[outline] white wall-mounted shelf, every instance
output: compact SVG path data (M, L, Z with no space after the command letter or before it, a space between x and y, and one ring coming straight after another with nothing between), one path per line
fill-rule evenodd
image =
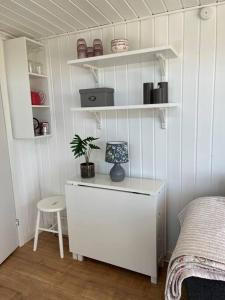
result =
M166 65L165 60L171 58L175 58L179 56L172 46L164 46L162 47L158 47L135 50L119 53L114 54L110 54L88 58L71 60L67 62L70 65L87 68L91 71L93 75L96 82L99 83L98 76L98 69L100 68L118 65L130 64L151 61L156 60L160 61L159 62L162 78L166 73Z
M32 108L50 108L50 105L32 105Z
M166 109L178 106L178 103L163 103L159 104L146 104L138 105L114 106L95 107L75 107L71 108L71 111L82 112L82 111L93 112L109 111L122 110L134 110L153 109Z
M33 78L48 78L48 76L44 74L33 73L29 73L29 76Z
M178 106L180 104L176 103L162 103L160 104L148 104L136 105L118 106L114 106L94 107L75 107L71 108L71 111L76 112L88 112L94 114L96 119L98 129L101 129L102 125L101 111L102 112L112 111L131 110L142 110L151 109L158 110L162 129L166 129L167 127L167 118L166 113L167 109L174 108Z

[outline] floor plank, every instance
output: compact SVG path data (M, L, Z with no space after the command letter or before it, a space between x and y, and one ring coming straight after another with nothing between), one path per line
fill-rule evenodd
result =
M23 247L16 250L0 267L0 299L9 300L93 300L159 300L164 299L164 290L166 274L166 267L160 270L158 285L151 285L149 277L117 267L86 258L83 262L74 261L68 250L68 239L64 238L65 259L60 259L59 254L57 237L51 234L45 233L40 235L37 253L32 251L33 241L29 242Z

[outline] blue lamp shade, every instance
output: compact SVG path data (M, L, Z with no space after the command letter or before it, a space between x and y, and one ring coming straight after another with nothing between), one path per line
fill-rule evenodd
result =
M109 163L126 163L129 161L128 158L128 143L123 141L113 141L111 142L107 142L106 148L106 152L105 161Z

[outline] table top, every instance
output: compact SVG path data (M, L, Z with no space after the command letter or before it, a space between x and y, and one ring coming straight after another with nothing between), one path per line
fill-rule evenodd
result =
M72 179L67 181L67 184L72 185L76 185L93 187L100 188L115 190L131 192L136 193L138 193L150 195L154 195L158 194L165 184L164 181L151 179L139 178L125 177L125 179L121 182L112 182L109 176L110 175L100 174L95 174L97 175L93 178L86 178L76 177Z

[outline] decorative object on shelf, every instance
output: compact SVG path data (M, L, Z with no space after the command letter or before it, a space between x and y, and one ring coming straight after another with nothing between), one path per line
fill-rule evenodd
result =
M29 73L32 73L42 75L43 73L43 64L39 62L31 61L33 60L28 60L28 69Z
M113 106L114 104L114 89L112 88L94 88L92 89L81 89L79 90L81 98L81 107L89 107L108 106Z
M32 60L28 60L28 69L29 73L35 73L35 66L33 61Z
M162 103L168 103L168 82L159 82L158 85L159 87L162 91Z
M162 89L160 88L156 88L158 89L154 89L152 90L151 99L151 104L163 103L162 102Z
M110 173L111 180L114 182L119 182L124 180L125 176L125 171L121 165L119 164L123 163L127 163L129 161L128 158L128 143L124 141L113 141L111 142L107 142L106 149L105 161L109 163L114 163L114 166L111 168Z
M111 41L111 48L113 53L125 52L128 51L128 40L126 39L115 39Z
M87 56L87 47L85 39L81 38L77 40L77 56L79 59L82 58L86 58Z
M43 73L43 64L38 62L36 62L35 65L35 73L39 74L40 75L44 74Z
M31 91L31 101L32 105L44 105L46 102L46 96L44 92L40 91L33 91L35 90Z
M149 104L151 103L152 91L154 87L154 84L151 82L146 82L148 83L143 83L143 103L145 104Z
M93 47L87 47L87 57L93 57L94 55L94 51Z
M32 105L40 105L42 104L42 100L39 93L36 91L31 91L31 101Z
M97 150L101 148L99 147L93 143L94 141L98 140L98 138L90 137L84 138L86 139L81 139L79 135L75 134L75 135L71 143L70 143L73 154L75 158L75 159L80 157L83 156L85 157L85 163L81 163L80 165L81 175L82 178L91 178L95 176L95 167L94 163L90 162L90 155L92 150Z
M81 38L77 40L77 55L79 59L81 58L85 58L90 57L103 55L103 48L102 41L99 39L94 39L93 42L93 47L87 47L87 45L85 39Z
M46 104L47 100L46 98L46 94L42 91L38 91L38 93L41 99L41 105L42 105Z
M41 122L40 127L41 135L48 135L49 133L49 123L47 122Z
M40 135L40 123L38 119L37 118L33 118L33 122L34 134L36 136Z
M103 50L102 41L99 39L94 39L93 44L94 56L98 56L103 55Z

